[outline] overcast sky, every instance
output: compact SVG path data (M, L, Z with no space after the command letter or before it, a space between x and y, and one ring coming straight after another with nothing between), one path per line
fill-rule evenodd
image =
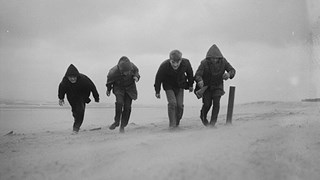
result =
M236 78L225 83L226 94L222 99L222 103L227 102L229 85L236 85L236 103L269 100L279 100L288 101L319 96L318 92L317 72L319 68L319 61L311 61L310 54L314 53L310 44L310 34L312 30L310 25L320 20L320 6L318 0L270 0L266 1L248 0L160 0L92 0L88 1L80 0L0 0L0 99L10 99L34 101L57 101L58 86L67 68L72 62L80 72L89 76L96 85L101 97L101 102L114 102L114 97L107 98L105 94L105 85L107 72L118 62L120 57L125 55L140 68L141 80L137 83L139 96L136 103L147 104L166 103L165 95L162 90L162 100L157 100L154 96L154 77L161 62L168 58L169 52L174 49L178 49L183 53L183 57L189 59L195 72L211 45L216 43L225 57L237 71ZM195 96L185 91L185 104L192 103L199 103Z

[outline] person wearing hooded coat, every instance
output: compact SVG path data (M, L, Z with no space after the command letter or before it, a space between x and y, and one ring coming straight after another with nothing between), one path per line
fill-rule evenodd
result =
M120 132L123 133L124 129L127 125L129 121L132 108L132 100L136 100L138 96L136 85L140 78L139 71L135 64L130 61L128 57L122 56L119 60L117 65L110 69L107 78L106 88L107 86L106 96L110 96L111 89L116 98L115 107L115 111L114 124L110 125L109 129L113 130L120 125Z
M204 88L205 90L202 96L202 104L203 102L202 108L200 112L200 118L205 126L210 125L215 126L219 112L220 108L220 101L221 97L225 94L224 88L224 84L223 80L232 79L235 75L236 71L230 64L223 56L218 47L214 43L209 49L204 60L202 60L195 74L195 79L196 83L195 93L199 89ZM211 119L209 123L207 119L207 114L211 107L213 105Z
M81 126L83 122L86 104L90 103L90 98L89 98L91 91L96 102L99 102L99 95L97 90L93 82L86 75L79 73L78 69L72 64L68 67L68 68L60 84L59 85L58 91L59 105L63 107L65 94L67 95L67 99L70 105L72 110L72 114L74 118L73 130L76 134L79 131Z
M193 70L189 60L185 58L182 58L182 53L178 50L172 50L169 55L169 59L162 62L156 74L154 86L155 90L155 94L156 98L160 99L160 95L161 85L165 91L168 103L169 128L174 128L178 127L182 118L183 114L184 106L183 102L184 98L184 89L189 90L189 92L193 92L193 81L194 83L193 74Z

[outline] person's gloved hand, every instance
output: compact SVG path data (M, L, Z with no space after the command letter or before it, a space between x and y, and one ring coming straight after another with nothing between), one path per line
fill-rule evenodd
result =
M230 74L226 72L226 74L225 72L222 77L225 81L226 80L230 78Z
M109 98L110 95L110 91L106 91L106 94Z
M189 92L193 92L193 87L189 87Z
M198 85L201 89L204 85L204 82L202 80L198 82Z
M136 81L134 82L138 82L139 80L139 78L135 76L132 78Z
M59 99L59 105L62 106L65 104L64 100L63 99Z

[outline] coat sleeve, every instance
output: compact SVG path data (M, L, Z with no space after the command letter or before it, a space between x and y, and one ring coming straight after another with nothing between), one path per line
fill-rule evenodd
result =
M108 73L106 85L107 89L108 92L109 90L109 92L113 89L113 85L114 81L111 81L110 77L109 79L109 74ZM109 71L109 73L110 73L110 72Z
M155 91L157 94L160 93L161 88L161 84L163 80L164 76L164 63L162 63L159 68L156 74L155 81L154 85Z
M225 69L230 75L230 79L232 79L235 75L236 71L235 70L227 60L225 59L226 64Z
M106 84L107 90L108 91L110 92L113 88L113 84L109 84L111 83L107 84L109 83Z
M110 92L113 88L114 83L116 78L116 74L115 76L117 67L116 65L115 67L111 68L108 73L107 77L106 88L107 86L107 91L108 91Z
M62 80L59 85L58 90L58 98L61 100L63 100L65 96L66 92L66 89L64 81Z
M139 70L136 65L132 63L133 69L133 76L138 78L139 81L140 79L140 77Z
M187 68L186 72L188 81L189 87L193 87L194 79L194 77L192 76L194 76L192 67L190 62L188 59L187 64Z
M199 66L195 74L195 81L198 82L203 81L203 77L202 79L204 71L204 61L202 61Z
M91 79L87 77L88 80L90 84L90 91L91 91L96 102L100 101L99 100L99 95L95 85Z

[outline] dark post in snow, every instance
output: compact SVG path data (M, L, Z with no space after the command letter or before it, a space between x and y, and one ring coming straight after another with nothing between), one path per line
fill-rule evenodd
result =
M235 91L235 86L230 86L229 91L228 107L227 112L227 117L226 122L227 124L231 124L232 122L233 109L234 105Z

